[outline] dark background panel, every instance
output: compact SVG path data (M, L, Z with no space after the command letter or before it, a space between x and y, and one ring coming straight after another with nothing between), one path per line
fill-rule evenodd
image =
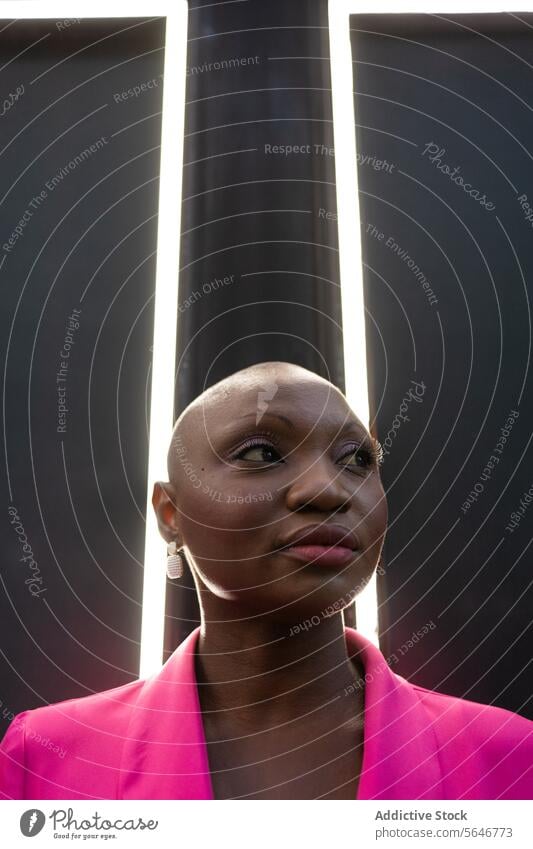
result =
M351 20L368 340L372 384L370 390L376 433L386 449L382 473L390 508L390 524L384 551L386 573L379 583L381 645L394 670L420 685L533 716L531 689L531 514L532 479L531 418L533 402L529 377L531 341L532 220L520 196L532 197L531 112L527 63L533 58L532 16L483 15L441 16L353 16Z
M123 684L138 676L145 515L149 387L152 337L164 32L163 19L122 19L99 21L1 21L1 84L4 102L0 126L0 200L1 204L0 267L2 306L0 317L3 414L0 623L0 736L14 712Z

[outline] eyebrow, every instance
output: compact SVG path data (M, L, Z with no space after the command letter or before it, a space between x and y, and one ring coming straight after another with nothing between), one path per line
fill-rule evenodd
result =
M371 434L370 436L364 427L364 426L353 419L349 419L339 431L338 436L342 435L349 430L356 430L366 439L372 440ZM262 417L272 417L277 418L284 422L290 429L295 430L295 425L290 419L283 415L272 411L266 411ZM248 419L252 419L256 420L257 413L250 413L239 418L238 421L243 421Z
M267 411L262 415L264 416L277 418L284 422L289 428L294 429L295 427L293 423L284 415L268 411ZM243 421L247 419L252 419L256 420L257 416L257 413L252 413L246 415L239 418L239 421Z

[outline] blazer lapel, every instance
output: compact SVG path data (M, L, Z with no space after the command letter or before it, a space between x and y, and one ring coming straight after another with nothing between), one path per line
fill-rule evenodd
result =
M132 712L124 742L118 788L118 799L214 799L196 681L194 658L200 627L196 627L177 648L158 673L145 681ZM392 672L381 652L355 629L345 627L345 637L349 656L359 655L365 670L365 701L363 762L357 799L444 799L436 741L429 719L411 684Z
M200 629L199 625L176 649L160 670L145 682L131 716L123 749L119 782L118 799L213 799L208 760L197 689L194 662L194 653Z
M430 720L410 683L392 672L383 655L375 645L352 628L344 628L349 656L359 654L365 669L365 693L363 762L357 799L443 799L442 775L439 762L436 737L430 726Z

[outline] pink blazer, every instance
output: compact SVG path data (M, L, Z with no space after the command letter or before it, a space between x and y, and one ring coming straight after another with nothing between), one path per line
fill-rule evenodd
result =
M0 745L0 799L214 799L195 676L194 655L199 633L199 626L179 645L160 671L145 680L138 680L104 692L18 713ZM363 762L357 799L449 799L533 799L533 722L506 710L448 696L414 685L392 671L381 652L355 629L344 629L349 653L359 652L366 671Z

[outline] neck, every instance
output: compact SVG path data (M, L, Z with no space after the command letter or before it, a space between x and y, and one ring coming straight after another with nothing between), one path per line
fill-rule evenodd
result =
M343 617L339 613L292 635L286 624L260 617L238 621L202 621L196 654L196 671L199 694L203 714L213 712L211 719L219 724L234 724L241 721L248 727L286 721L312 713L317 715L323 710L346 709L345 688L361 680L364 674L361 661L349 659L345 638ZM362 693L360 686L349 692Z

